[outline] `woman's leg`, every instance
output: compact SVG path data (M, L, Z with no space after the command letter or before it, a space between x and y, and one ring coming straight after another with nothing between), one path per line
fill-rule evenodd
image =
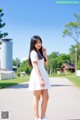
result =
M41 94L41 90L36 90L32 93L34 94L33 103L34 114L35 118L39 118L38 108L38 104L40 99Z
M49 97L48 90L49 89L46 89L42 90L42 98L41 111L41 118L45 117L46 110Z

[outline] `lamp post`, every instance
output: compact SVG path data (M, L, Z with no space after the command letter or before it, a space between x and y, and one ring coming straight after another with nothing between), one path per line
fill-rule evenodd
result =
M75 48L75 73L76 75L77 67L77 48Z

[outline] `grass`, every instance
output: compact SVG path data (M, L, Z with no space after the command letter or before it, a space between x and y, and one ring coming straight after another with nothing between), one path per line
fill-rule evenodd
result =
M29 80L29 76L25 77L18 77L15 79L4 80L0 80L0 89L8 87L14 85L25 82ZM76 76L75 74L66 74L68 75L64 74L61 75L53 74L49 76L52 77L62 77L66 78L72 82L78 87L80 88L80 76Z
M66 78L70 80L72 82L78 87L80 88L80 76L66 76Z
M68 74L63 74L59 75L55 74L50 75L50 77L62 77L66 78L76 85L79 89L80 87L80 76L76 76L75 73L72 73Z
M14 85L25 82L29 80L29 76L25 76L27 77L18 77L14 79L4 80L0 80L0 89L8 87Z

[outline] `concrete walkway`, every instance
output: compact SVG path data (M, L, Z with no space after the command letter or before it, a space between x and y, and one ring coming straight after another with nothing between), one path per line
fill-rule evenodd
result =
M48 120L80 120L80 90L76 87L69 81L65 78L50 78L50 80L52 87L53 88L49 89L49 94L50 98L48 102L48 106L47 108L46 115L48 118ZM1 111L9 111L9 119L3 119L6 120L34 120L33 110L32 105L33 95L31 91L28 91L28 82L20 84L7 88L3 89L0 89L0 120L4 120L2 119L1 118ZM41 102L42 101L40 101L39 106Z

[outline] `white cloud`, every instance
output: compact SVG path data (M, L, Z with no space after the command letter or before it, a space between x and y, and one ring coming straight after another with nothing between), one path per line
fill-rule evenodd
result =
M28 59L28 57L25 57L21 59L21 63L22 62Z

